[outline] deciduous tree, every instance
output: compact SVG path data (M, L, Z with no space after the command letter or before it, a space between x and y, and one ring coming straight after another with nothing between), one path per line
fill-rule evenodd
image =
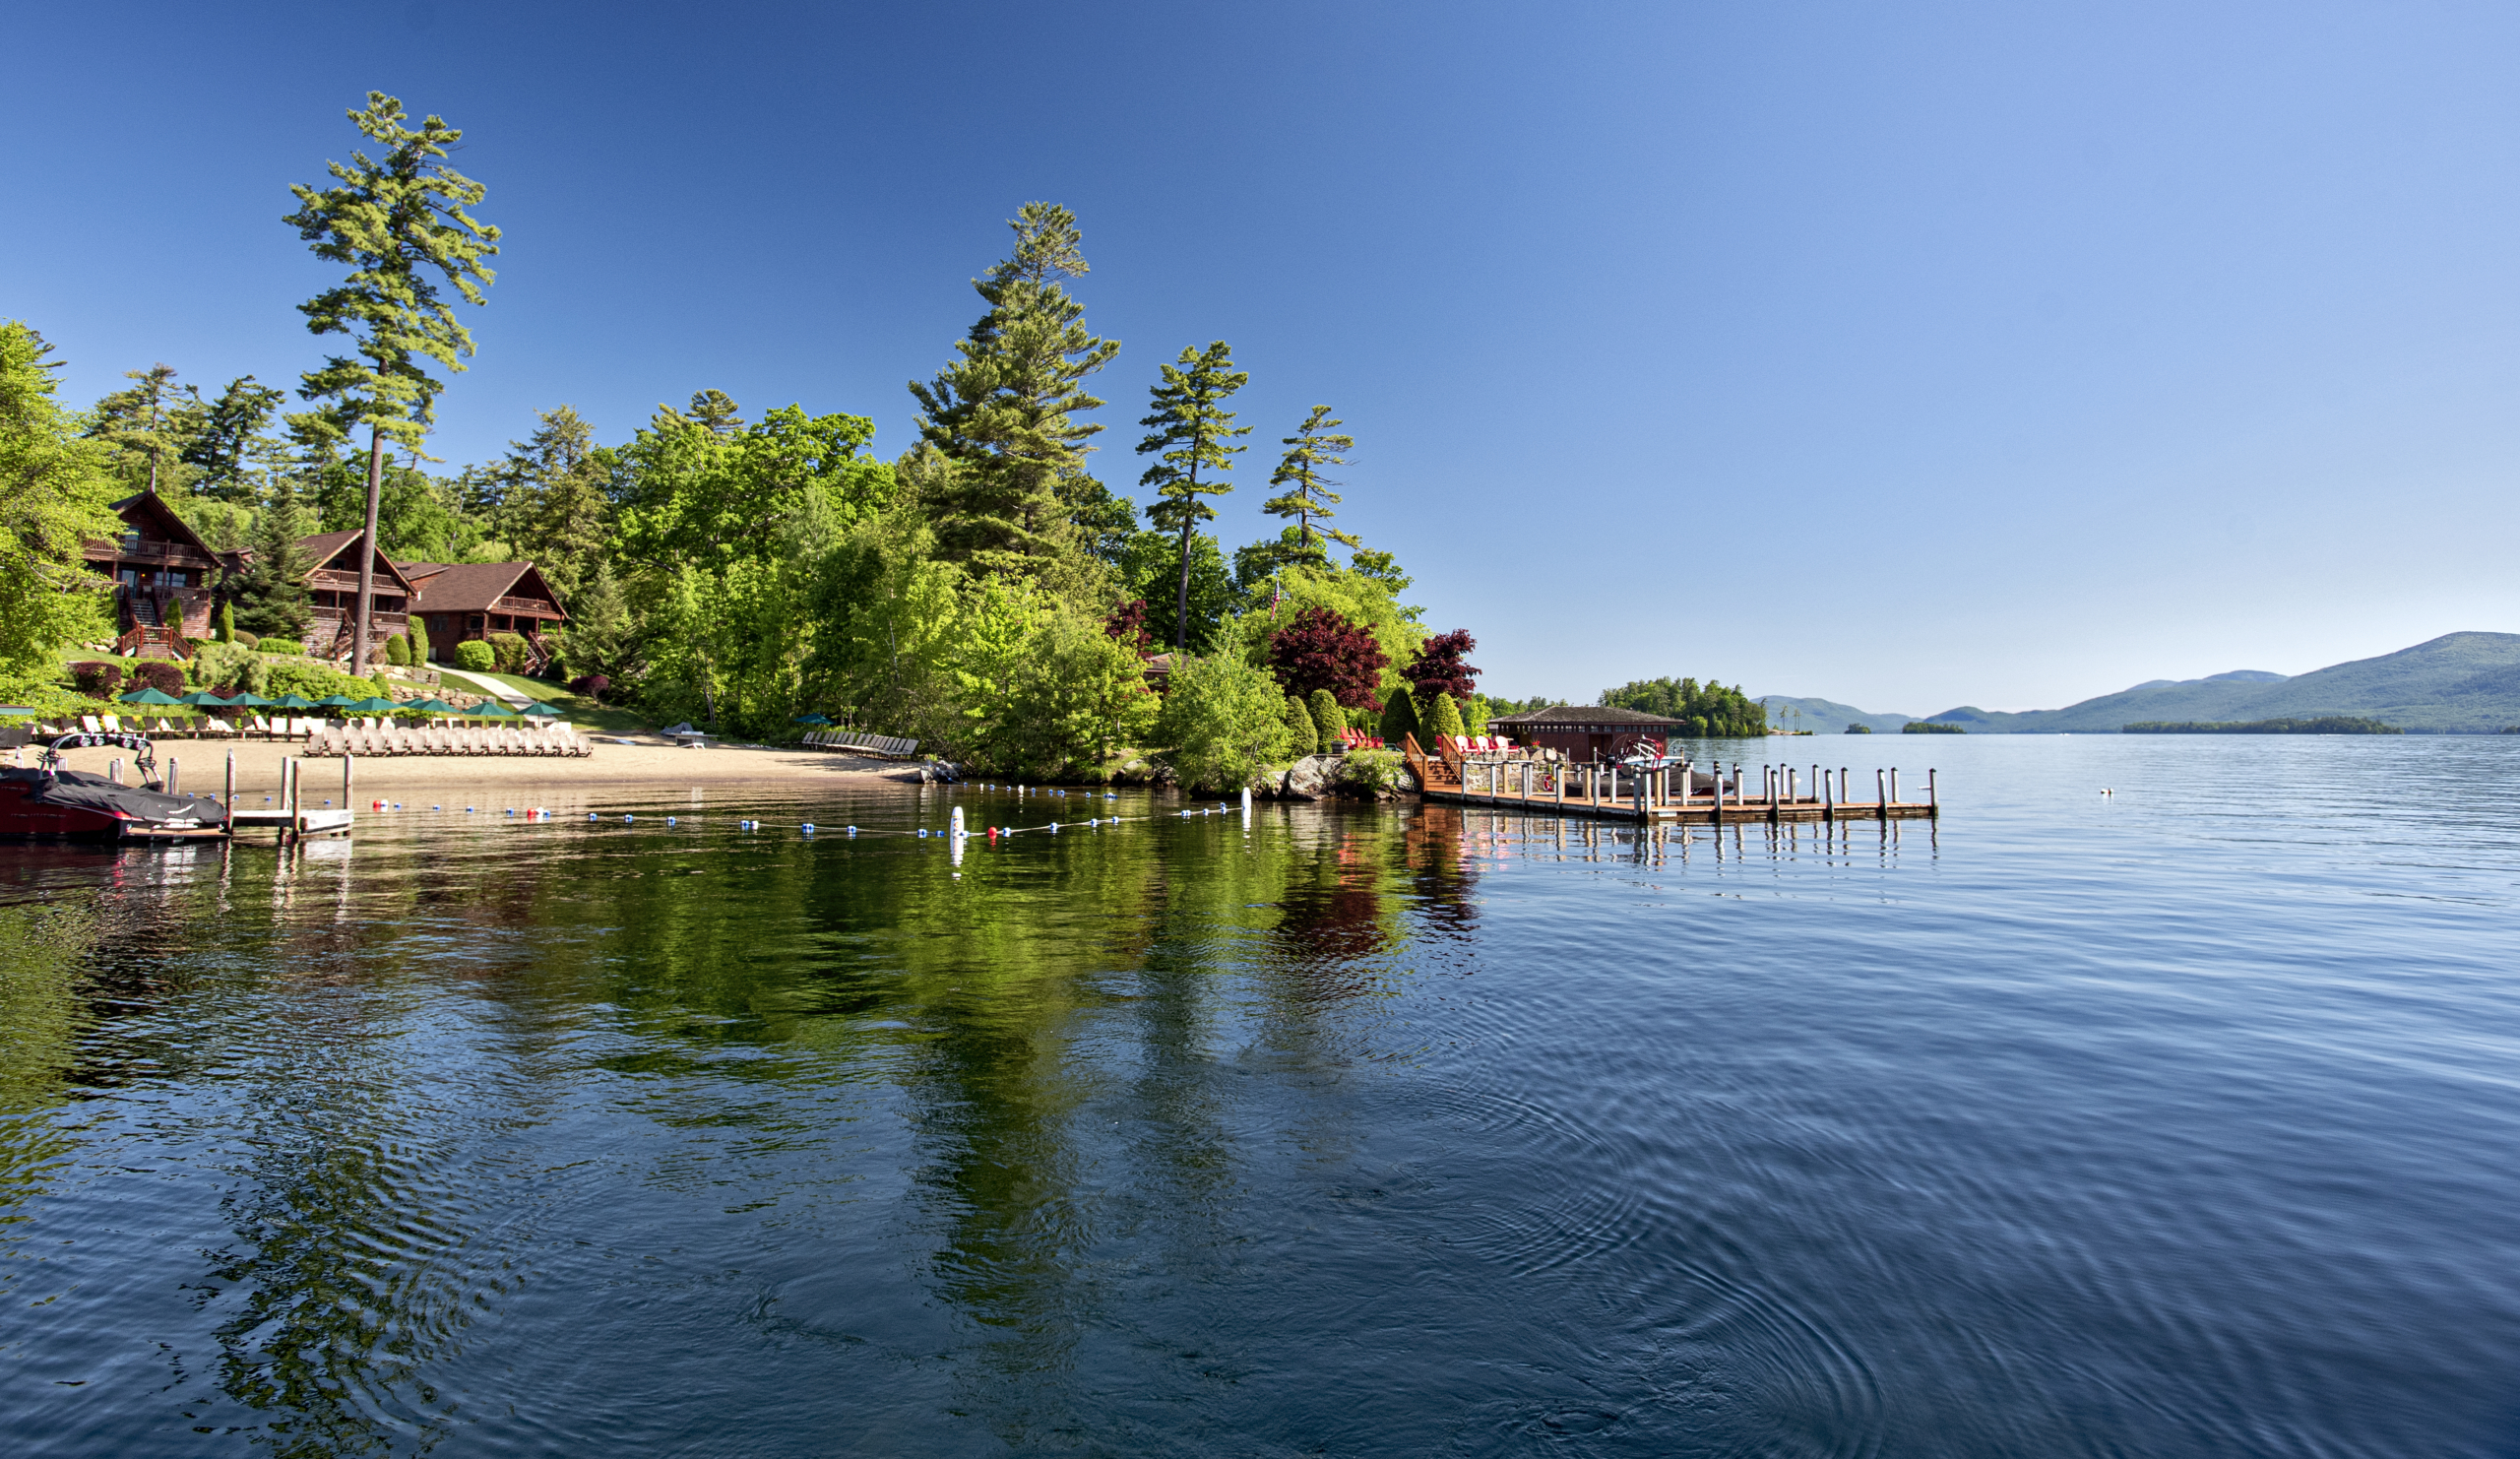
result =
M483 261L498 252L499 229L471 217L486 189L440 161L464 135L433 114L412 131L399 99L371 91L365 107L346 113L362 134L386 149L378 159L354 150L349 163L328 162L334 187L291 186L301 208L285 218L318 256L349 268L346 281L300 306L312 334L350 336L352 350L302 376L301 397L329 402L345 432L363 425L370 434L364 523L374 544L387 438L416 449L434 418L433 402L445 385L428 372L426 361L458 373L474 350L471 335L439 292L438 277L467 301L479 306L494 276ZM373 597L372 553L362 554L351 668L364 668Z
M1371 633L1325 607L1313 606L1299 611L1268 641L1268 665L1280 683L1292 693L1309 695L1317 691L1328 692L1339 704L1360 706L1372 701L1389 660Z
M1475 679L1482 671L1469 665L1465 657L1476 649L1476 640L1465 630L1457 630L1425 639L1415 657L1402 668L1402 676L1413 686L1420 700L1430 702L1438 694L1463 700L1476 690Z
M84 541L118 536L122 525L109 506L115 495L97 443L80 438L57 402L49 345L21 321L0 321L0 677L30 677L53 671L57 646L102 630L108 582L86 566Z

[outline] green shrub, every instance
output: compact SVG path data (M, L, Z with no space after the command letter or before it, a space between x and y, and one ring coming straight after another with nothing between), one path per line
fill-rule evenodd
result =
M271 661L243 643L213 642L199 646L188 666L188 673L194 685L204 689L240 688L267 697Z
M1335 697L1326 689L1316 689L1308 697L1306 703L1322 738L1321 750L1328 753L1338 747L1340 732L1350 727L1347 713L1340 708Z
M1298 757L1319 753L1322 736L1317 725L1302 699L1292 695L1287 695L1283 714L1289 732L1288 755Z
M222 602L219 608L216 619L215 635L218 642L232 643L236 641L237 634L234 625L232 603Z
M251 648L258 646L261 640L261 636L252 632L243 630L234 630L232 642Z
M1425 733L1419 735L1422 748L1428 735L1462 735L1468 733L1456 701L1448 692L1434 694L1424 722Z
M414 666L425 666L430 660L431 650L424 621L419 614L410 616L408 632L410 664Z
M407 641L402 634L392 634L387 637L384 647L385 662L389 665L397 666L408 666L411 662Z
M1387 746L1396 749L1402 748L1405 736L1419 730L1418 715L1408 688L1395 686L1388 691L1377 732Z
M264 687L255 691L276 698L293 692L311 700L319 700L336 695L363 698L378 691L375 684L366 679L354 677L324 664L301 658L294 660L284 659L267 664Z
M263 638L253 646L258 652L269 656L307 658L305 647L302 642L276 636Z
M1342 787L1369 794L1400 790L1406 766L1405 757L1393 749L1363 749L1351 752L1340 761L1337 783Z
M1269 672L1251 666L1240 655L1228 654L1187 658L1174 668L1154 732L1184 789L1218 791L1248 787L1264 766L1283 756L1290 736L1285 716L1286 697Z
M454 659L456 666L467 671L477 672L488 671L495 667L496 660L490 644L478 639L461 641L456 647Z
M489 634L487 642L493 653L497 668L502 672L523 673L529 667L532 658L531 648L522 635L512 632Z

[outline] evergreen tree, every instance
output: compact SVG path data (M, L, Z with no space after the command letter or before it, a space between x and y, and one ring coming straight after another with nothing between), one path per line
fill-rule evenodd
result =
M215 635L217 641L223 643L235 643L235 628L232 603L222 601L218 608Z
M1301 697L1290 694L1285 696L1285 717L1290 732L1290 754L1298 757L1321 753L1323 733Z
M302 639L312 615L305 576L314 564L298 539L307 535L305 516L285 478L277 486L274 498L258 519L249 564L241 574L230 574L223 592L233 607L233 625L264 638Z
M1403 747L1404 736L1419 730L1418 716L1411 695L1406 688L1396 686L1388 691L1377 731L1387 747L1398 749Z
M408 636L410 643L410 662L416 666L424 666L430 662L431 650L423 615L415 612L410 615Z
M721 390L710 388L697 392L690 398L687 417L717 437L730 437L741 433L746 424L740 414L740 408L730 396Z
M1468 733L1455 697L1451 694L1439 692L1430 696L1424 723L1426 734L1441 736L1456 736ZM1422 743L1426 735L1420 735Z
M0 320L0 677L49 676L58 669L57 647L103 629L108 581L89 568L83 554L87 539L116 537L122 525L109 506L116 495L98 444L76 436L71 417L57 405L49 345L24 323Z
M1149 506L1148 517L1157 529L1179 534L1182 555L1177 597L1175 652L1186 652L1190 575L1189 542L1195 526L1216 516L1200 497L1229 493L1233 486L1222 478L1230 469L1229 457L1248 448L1228 443L1250 432L1250 427L1232 428L1233 412L1225 409L1225 402L1249 380L1248 373L1233 369L1228 346L1220 339L1201 350L1186 346L1175 362L1163 367L1161 382L1150 390L1155 410L1139 422L1151 431L1136 449L1141 454L1157 454L1157 464L1143 474L1140 484L1156 487L1160 499ZM1214 474L1204 482L1199 477L1202 467Z
M1058 532L1073 510L1061 499L1061 482L1082 473L1088 440L1102 427L1075 418L1103 403L1085 392L1084 381L1114 357L1120 345L1094 337L1083 323L1083 306L1067 294L1061 281L1088 273L1074 214L1048 203L1028 203L1010 222L1017 239L1013 253L973 284L989 308L956 347L957 356L928 383L909 386L920 409L919 433L955 467L935 479L928 503L943 555L981 574L1039 577L1061 545Z
M105 444L111 453L113 469L129 490L177 495L181 479L190 475L181 465L201 417L200 408L173 384L178 372L161 362L147 369L124 372L134 385L101 398L92 412L89 434Z
M526 442L513 442L502 469L510 479L493 530L515 552L536 562L550 587L566 606L595 565L608 539L609 498L604 490L605 472L587 422L566 405L539 414L536 429ZM716 392L705 392L724 402L730 419L734 403Z
M349 267L346 280L301 306L311 333L350 335L352 354L329 356L323 368L302 375L301 398L330 401L343 428L367 427L369 452L364 518L370 543L375 544L387 438L416 449L434 417L434 401L444 384L428 373L425 360L459 373L474 345L430 275L438 275L466 300L479 306L493 276L483 261L498 252L499 230L469 216L486 189L440 162L463 134L431 114L416 132L405 126L401 101L371 91L366 108L346 113L362 134L387 148L381 159L353 151L351 163L327 163L337 185L323 190L293 184L301 208L285 219L321 258ZM373 595L371 553L362 554L351 670L363 670Z
M608 562L599 559L580 590L576 601L565 604L571 616L563 634L563 656L571 671L579 674L599 673L617 681L632 676L640 666L634 627L623 594Z
M1337 747L1339 732L1348 728L1348 717L1334 696L1328 689L1316 689L1307 698L1307 706L1322 734L1322 752L1329 752Z
M1325 539L1354 548L1358 543L1354 536L1323 526L1343 497L1328 488L1340 483L1322 474L1324 468L1344 465L1354 443L1352 436L1330 433L1343 422L1330 416L1330 406L1316 405L1292 436L1281 440L1289 448L1271 478L1271 484L1289 489L1264 503L1263 511L1280 518L1294 518L1294 538L1287 560L1326 561Z
M200 409L197 427L179 455L192 472L191 493L224 502L251 505L263 495L262 476L279 455L279 445L269 436L269 426L285 391L258 384L251 374L232 380L218 400Z

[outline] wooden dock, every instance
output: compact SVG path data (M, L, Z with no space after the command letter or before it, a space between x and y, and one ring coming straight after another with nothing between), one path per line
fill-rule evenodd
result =
M1759 781L1751 784L1742 765L1702 769L1685 760L1640 769L1612 762L1583 764L1521 758L1424 754L1412 735L1403 747L1425 798L1469 806L1647 823L1696 824L1881 821L1939 818L1937 772L1927 769L1923 801L1900 799L1897 769L1875 771L1872 799L1858 801L1849 796L1851 770L1812 766L1807 780L1800 766L1762 766Z

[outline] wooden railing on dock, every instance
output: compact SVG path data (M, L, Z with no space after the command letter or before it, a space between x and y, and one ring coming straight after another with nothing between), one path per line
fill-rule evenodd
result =
M1850 799L1851 769L1813 767L1806 786L1800 767L1767 766L1757 787L1744 785L1743 767L1736 763L1728 778L1720 765L1706 772L1685 761L1642 770L1610 762L1577 764L1511 757L1466 757L1429 760L1411 737L1407 745L1411 767L1428 797L1454 802L1515 807L1535 812L1645 821L1716 824L1745 820L1776 822L1938 818L1938 774L1929 768L1924 801L1900 800L1895 768L1876 771L1875 796L1866 802Z

